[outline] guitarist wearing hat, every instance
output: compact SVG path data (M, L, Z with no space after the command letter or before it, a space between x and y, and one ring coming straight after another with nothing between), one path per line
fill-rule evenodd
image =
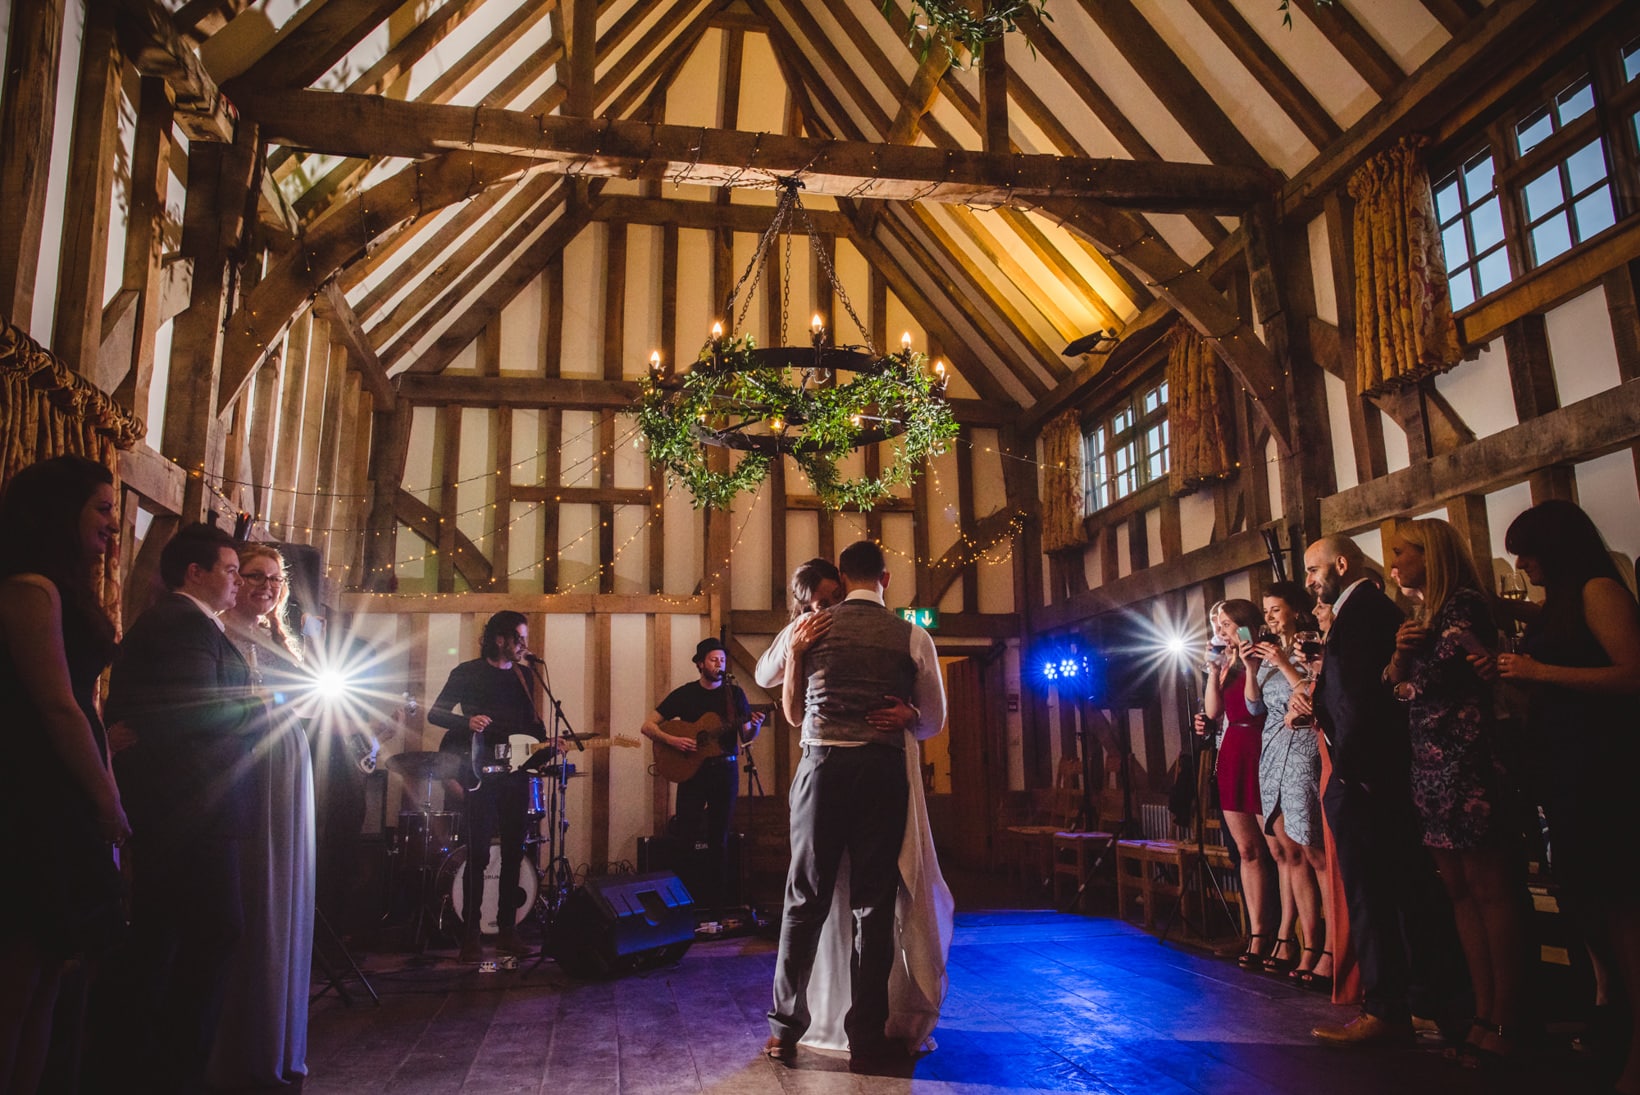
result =
M664 771L670 761L699 762L694 774L678 783L673 835L695 842L703 840L711 850L713 899L720 904L724 894L728 834L738 796L738 750L757 738L764 716L752 713L745 694L736 684L726 684L728 654L723 643L714 637L699 642L693 657L700 678L674 689L645 719L641 732L655 744L657 763ZM671 720L695 725L695 734L668 732L682 729L674 723L664 729L662 723Z

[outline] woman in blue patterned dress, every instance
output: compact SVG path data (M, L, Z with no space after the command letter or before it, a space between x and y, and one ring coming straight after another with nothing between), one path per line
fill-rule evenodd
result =
M1440 519L1401 522L1390 542L1392 579L1423 608L1399 628L1396 651L1384 675L1409 706L1412 793L1428 847L1447 889L1473 984L1476 1014L1466 1045L1471 1055L1508 1055L1519 1019L1524 929L1511 869L1516 850L1505 799L1510 786L1495 716L1495 689L1490 668L1498 637L1477 567L1453 527Z
M1300 982L1331 975L1323 937L1323 898L1309 854L1312 847L1324 856L1320 818L1319 784L1320 762L1315 731L1286 725L1289 697L1305 680L1302 652L1298 648L1298 633L1317 631L1307 591L1296 582L1282 581L1267 587L1262 599L1266 633L1274 640L1258 642L1248 663L1256 668L1248 679L1249 707L1263 710L1264 720L1259 779L1265 837L1277 867L1281 906L1277 942L1264 968L1273 972L1285 972ZM1302 949L1293 931L1295 921L1302 934Z

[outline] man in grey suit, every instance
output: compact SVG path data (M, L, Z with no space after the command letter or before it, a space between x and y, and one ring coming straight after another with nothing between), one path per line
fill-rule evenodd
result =
M945 722L945 696L934 644L928 633L887 611L882 598L890 580L882 550L873 542L861 541L844 550L838 561L846 596L844 601L795 631L786 673L783 701L787 721L802 725L803 756L790 791L791 851L766 1053L783 1064L795 1060L797 1043L810 1025L807 989L821 932L832 904L841 858L847 852L855 937L851 1007L844 1023L853 1063L881 1060L894 1052L883 1031L888 1015L888 983L894 956L895 903L900 883L898 859L906 825L909 792L903 734L882 711L885 700L907 704L916 716L912 727L918 740L937 734Z

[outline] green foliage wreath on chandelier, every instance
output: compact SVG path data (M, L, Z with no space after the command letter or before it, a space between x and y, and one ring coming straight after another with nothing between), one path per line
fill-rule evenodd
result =
M752 355L756 343L749 336L706 343L691 371L671 381L646 380L636 416L652 463L664 464L671 480L682 482L691 492L696 507L727 508L738 493L755 491L766 477L775 449L791 455L811 483L821 503L832 510L851 505L868 510L898 486L911 482L928 459L945 451L945 444L958 433L957 423L943 396L943 380L925 370L926 356L908 351L880 358L874 371L857 373L852 380L829 387L815 384L807 371L761 366ZM878 426L893 437L894 460L876 476L843 479L836 462L870 437L863 436ZM711 447L742 448L743 456L729 471L713 471L706 456ZM770 432L753 435L752 427L762 427ZM787 377L794 370L800 379L794 384Z
M982 58L985 45L1017 30L1019 19L1031 17L1047 22L1051 18L1046 11L1047 0L995 0L982 4L973 4L966 0L909 0L909 37L914 42L918 31L931 31L923 40L923 59L936 38L942 38L953 66L961 67L963 49L974 62ZM892 10L895 0L883 0L882 9L886 15Z

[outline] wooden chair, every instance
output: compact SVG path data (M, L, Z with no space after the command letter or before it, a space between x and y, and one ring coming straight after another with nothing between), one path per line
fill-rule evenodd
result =
M1062 886L1069 886L1073 894L1087 881L1102 857L1112 852L1123 815L1122 794L1119 788L1105 787L1094 802L1094 829L1087 831L1061 831L1053 835L1052 847L1053 889L1056 905L1063 901ZM1076 901L1074 897L1065 910L1073 911Z
M1053 884L1053 838L1057 833L1072 829L1080 808L1080 761L1074 757L1063 757L1057 766L1054 786L1047 794L1040 820L1003 826L999 834L1001 844L1012 853L1008 857L1010 869L1017 870L1022 891L1029 897L1033 891Z

